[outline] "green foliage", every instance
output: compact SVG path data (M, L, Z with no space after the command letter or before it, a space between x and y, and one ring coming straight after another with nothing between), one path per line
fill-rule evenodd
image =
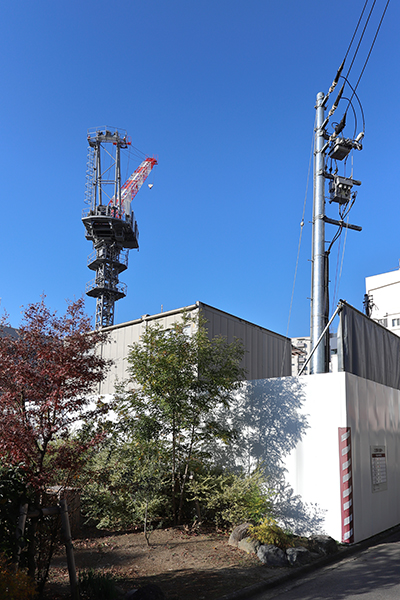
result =
M260 542L261 544L272 545L276 546L284 550L294 545L293 539L293 535L284 531L281 527L279 527L275 519L270 516L266 516L257 526L250 525L249 530L250 536Z
M180 322L175 322L167 333L159 325L147 328L140 342L132 345L128 357L130 378L119 390L119 409L120 425L131 438L137 441L162 445L171 475L171 510L175 520L178 512L178 523L182 518L185 489L188 480L190 463L193 457L203 451L211 440L218 438L227 443L235 433L215 419L216 409L229 406L234 391L238 389L244 374L240 365L244 352L242 344L237 340L230 345L220 336L210 341L202 319L194 319L185 314Z
M218 474L214 471L197 478L193 478L188 485L189 499L193 501L198 501L201 508L203 517L214 521L217 527L233 527L243 522L260 520L263 516L271 511L271 504L268 492L265 488L263 477L260 471L255 471L252 475L237 474L230 472L222 472Z
M81 600L112 600L118 597L118 593L114 577L107 573L101 573L92 569L85 571L81 571L79 574L79 591Z
M0 555L0 598L10 600L29 600L33 599L36 593L35 587L33 582L23 571L14 572L13 567L9 565L4 555Z
M166 509L170 502L166 501L165 491L168 490L166 468L163 464L162 448L151 444L127 443L106 444L88 466L88 479L83 488L81 500L83 513L87 518L95 521L98 528L128 528L135 524L144 523L146 518L147 524L156 518L168 520Z

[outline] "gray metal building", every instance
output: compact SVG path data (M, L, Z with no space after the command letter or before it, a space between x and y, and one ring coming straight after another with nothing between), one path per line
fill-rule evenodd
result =
M166 330L171 329L172 324L181 318L184 311L194 315L200 311L206 322L206 326L210 338L220 335L225 336L229 344L235 338L242 339L246 351L243 361L243 365L246 370L246 378L249 380L279 377L291 375L291 343L290 339L201 302L197 302L192 305L153 315L144 315L140 318L132 321L103 328L110 333L110 343L104 345L101 350L104 357L112 359L114 363L106 379L100 386L99 393L105 395L114 393L115 383L126 379L127 357L130 345L139 341L144 330L151 324L158 323Z

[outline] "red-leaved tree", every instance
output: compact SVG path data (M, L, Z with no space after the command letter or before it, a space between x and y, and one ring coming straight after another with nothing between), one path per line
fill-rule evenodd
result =
M73 436L74 425L82 421L93 421L105 407L93 404L93 398L109 367L108 362L95 351L97 346L106 341L106 335L100 331L92 331L90 321L83 311L83 299L68 302L65 314L60 316L48 309L43 298L40 302L28 305L24 312L21 326L12 336L4 321L0 336L0 459L11 466L18 465L25 473L27 482L39 493L53 481L54 473L62 473L64 480L56 482L63 486L78 471L86 451L96 442L96 436L85 440Z
M0 459L7 472L24 473L25 485L32 490L33 504L39 508L46 503L44 493L49 485L67 486L79 474L88 452L101 437L101 433L88 436L77 435L75 430L79 422L96 424L102 412L106 412L107 406L95 401L98 385L104 378L109 365L96 349L98 345L105 342L107 336L100 331L91 331L90 321L83 311L83 299L67 303L66 314L59 316L48 309L43 298L40 302L28 305L23 314L22 326L16 331L6 326L4 318L0 326ZM43 591L48 575L51 558L57 544L58 534L57 519L40 520L36 517L30 520L25 537L28 541L26 556L29 576L36 579L39 596Z

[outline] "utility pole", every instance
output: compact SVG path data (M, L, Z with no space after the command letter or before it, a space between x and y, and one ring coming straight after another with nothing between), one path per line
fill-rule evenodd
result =
M316 110L314 154L313 218L312 257L311 324L311 374L325 373L329 371L329 328L328 324L329 316L329 256L332 245L343 229L349 229L361 231L361 227L344 221L354 202L357 194L352 192L353 185L360 186L361 182L350 177L338 176L338 162L343 161L353 149L362 150L361 142L364 136L364 130L353 140L339 136L346 124L346 113L334 128L334 132L329 136L326 128L330 118L335 112L343 93L344 84L326 118L325 117L325 108L330 94L337 85L343 66L344 62L339 69L335 79L327 95L321 92L317 94ZM336 203L339 207L340 221L325 216L325 183L327 178L329 182L329 203ZM328 250L325 250L325 223L337 226L338 230L330 244ZM329 172L326 166L326 154L327 150L331 164ZM336 164L334 172L332 172L332 161Z
M314 349L326 325L326 312L325 251L325 160L326 140L324 114L327 97L321 92L317 94L314 156L313 217L312 275L311 327L311 351ZM326 337L319 344L312 357L311 366L311 374L326 372Z

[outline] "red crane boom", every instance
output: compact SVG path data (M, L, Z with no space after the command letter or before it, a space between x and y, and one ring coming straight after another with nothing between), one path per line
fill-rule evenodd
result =
M156 158L146 158L128 179L121 187L121 210L123 214L128 214L131 212L130 207L132 201L149 175L154 166L158 164ZM115 197L113 197L109 204L115 205Z

